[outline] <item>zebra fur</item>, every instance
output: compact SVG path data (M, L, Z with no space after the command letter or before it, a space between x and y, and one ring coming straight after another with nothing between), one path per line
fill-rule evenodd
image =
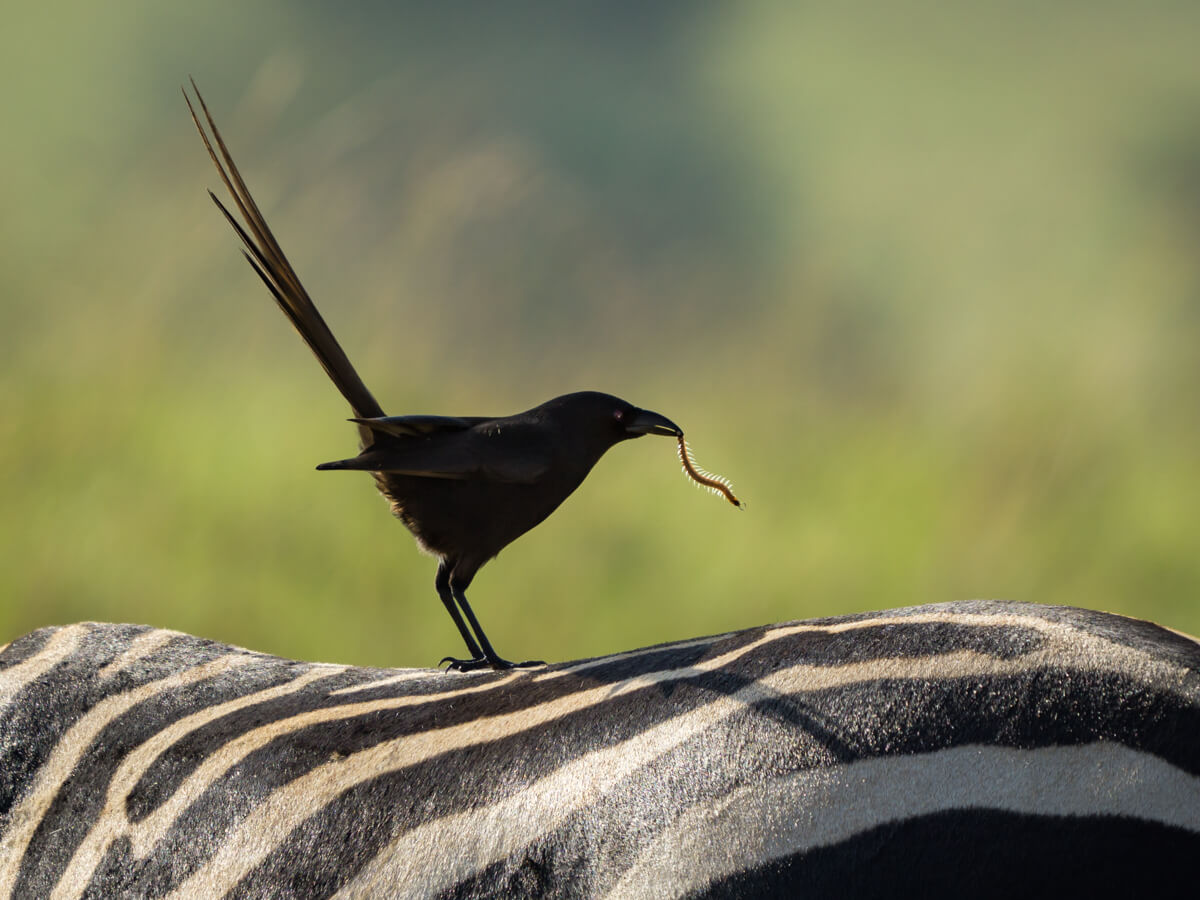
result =
M125 625L80 624L34 631L0 652L0 897L625 897L999 895L1163 890L1192 873L1200 846L1200 645L1193 639L1145 622L1079 609L976 600L777 625L532 670L471 673L360 668L289 661L170 631Z

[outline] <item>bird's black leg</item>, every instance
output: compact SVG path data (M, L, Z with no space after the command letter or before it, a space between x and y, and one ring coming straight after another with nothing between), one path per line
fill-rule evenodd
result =
M455 586L451 579L451 588L454 596L471 626L482 647L484 659L472 661L466 665L451 663L450 668L462 671L468 671L486 666L496 670L503 670L544 665L544 661L532 660L516 663L504 659L496 653L482 629L461 588Z
M478 641L477 646L460 624L460 628L474 658L467 660L449 659L449 670L471 671L486 667L497 670L544 665L542 661L511 662L500 657L493 648L465 596L465 590L479 567L457 561L452 566L444 562L438 573L439 594L443 583L443 566L446 570L444 582L464 615ZM463 621L455 609L452 615L457 623ZM478 653L476 647L481 647L482 651Z
M435 579L435 586L440 598L458 629L471 655L470 660L461 660L451 657L444 658L441 662L451 662L450 669L466 665L474 669L489 663L463 619L457 606L450 585L450 565L443 559L439 563Z

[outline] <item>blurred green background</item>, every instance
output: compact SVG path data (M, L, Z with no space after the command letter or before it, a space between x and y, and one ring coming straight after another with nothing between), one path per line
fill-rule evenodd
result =
M45 624L87 619L154 623L289 656L369 664L426 665L463 648L433 591L434 562L420 555L363 475L312 470L355 449L343 402L239 255L235 239L203 192L220 186L191 124L178 87L194 74L270 222L350 356L389 413L506 414L574 389L605 389L683 424L700 464L729 477L750 506L744 514L686 483L667 439L618 446L560 511L482 571L469 596L499 651L512 658L564 659L781 620L980 596L1110 609L1200 634L1200 5L1185 3L458 3L138 3L25 6L8 11L1 42L0 297L0 640Z

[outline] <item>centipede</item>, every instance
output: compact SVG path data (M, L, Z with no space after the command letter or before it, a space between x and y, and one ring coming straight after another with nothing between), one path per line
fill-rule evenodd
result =
M678 455L685 473L693 482L715 494L722 495L735 507L739 509L744 509L746 505L733 492L731 483L728 479L709 472L700 467L696 464L690 448L682 434L678 438Z

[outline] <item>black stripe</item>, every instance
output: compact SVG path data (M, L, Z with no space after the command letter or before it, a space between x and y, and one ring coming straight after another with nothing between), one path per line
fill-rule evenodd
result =
M255 665L229 670L210 679L158 693L116 717L102 729L75 766L32 836L15 888L16 896L43 896L59 877L97 817L114 773L130 752L175 721L218 702L290 681L308 666L266 658ZM93 704L109 692L92 683L74 696L91 696ZM46 732L45 738L60 737L65 730L51 725ZM151 663L145 672L161 675ZM195 648L200 659L209 651Z
M1200 764L1200 742L1180 739L1180 734L1200 734L1200 709L1119 676L1040 670L1022 675L938 681L874 682L762 701L749 712L731 718L638 771L592 805L570 815L560 827L459 886L453 896L467 897L515 889L531 871L553 871L553 884L570 875L570 884L624 870L616 851L630 861L674 818L695 804L715 800L736 787L857 759L922 753L971 744L1028 748L1087 743L1104 739L1154 753L1195 775ZM599 882L588 889L602 893L613 885ZM603 849L594 842L597 833L605 834Z
M691 896L713 900L753 897L851 897L861 900L904 897L1105 897L1181 897L1194 895L1196 859L1200 857L1200 835L1160 824L1125 818L1036 817L991 810L953 811L881 826L842 843L797 854L724 879Z
M691 675L663 684L650 685L487 744L446 752L433 759L367 780L342 794L334 803L314 814L238 888L247 896L255 896L277 881L303 879L311 891L318 885L341 884L399 834L416 824L506 798L582 754L630 739L665 720L711 702L713 692L732 693L778 664L766 647L744 658L744 665L758 673L746 676L716 672ZM387 712L307 729L303 735L304 754L298 754L295 738L263 748L204 799L204 808L223 809L243 794L276 787L329 759L331 746L346 754L394 736L421 732L438 721L398 722L394 713ZM559 679L576 692L603 684L616 673L587 671L583 675ZM489 700L495 713L526 708L502 693ZM172 846L185 847L187 828L181 823L180 834L170 836ZM328 842L328 834L355 834L355 842ZM201 808L193 809L198 824L209 815ZM568 691L559 686L554 693L562 697ZM508 693L522 694L519 685Z
M77 649L24 687L6 704L0 707L0 831L7 823L5 818L24 790L30 787L36 774L67 730L98 702L112 692L111 684L99 685L95 673L121 654L133 639L151 629L139 626L105 626L91 629L83 636ZM57 629L43 629L30 636L40 638L35 643L40 650ZM8 649L21 654L25 648L23 639Z
M526 681L494 690L433 700L421 706L399 710L388 709L304 728L303 735L285 736L262 751L272 784L284 784L325 761L331 752L347 755L395 738L527 709L583 690L668 668L685 668L679 679L661 683L648 689L666 699L684 683L702 691L732 693L777 668L780 659L818 665L929 653L935 650L969 649L1006 659L1037 647L1039 635L1024 629L936 625L937 645L921 639L922 625L869 627L846 634L806 633L778 639L745 655L730 670L692 675L685 669L750 642L745 635L707 647L668 648L647 655L655 668L640 657L621 659L542 683ZM458 678L438 675L415 683L408 681L331 697L327 692L355 682L356 675L349 674L289 695L239 710L200 728L179 742L177 751L153 763L128 810L136 821L153 811L205 757L245 731L316 710L393 697L402 697L452 689ZM639 698L622 701L630 710L621 729L613 731L612 721L621 719L620 707L609 711L598 721L594 709L561 723L533 731L533 740L541 740L543 731L569 728L582 748L604 745L602 741L628 738L628 728L642 730L708 699L700 694L693 701L649 707ZM823 726L805 710L798 720L816 729ZM480 678L463 686L485 684Z
M157 807L170 798L183 782L209 757L245 733L276 721L322 708L337 706L346 701L328 696L329 692L356 685L362 681L362 670L333 671L328 676L319 678L293 693L249 705L203 724L175 742L169 750L153 761L129 795L126 811L131 821L138 822L152 813ZM309 665L278 660L284 667L274 679L260 683L259 690L291 682L308 671ZM250 694L252 690L240 689L236 692L210 697L209 707ZM215 692L219 685L211 685Z
M702 744L679 756L678 765L687 778L696 778L695 758L712 758L711 745L738 746L740 772L726 776L729 784L752 782L764 772L782 772L873 756L922 752L974 742L1026 747L1109 739L1158 752L1190 771L1198 764L1195 750L1182 749L1175 735L1152 726L1156 717L1173 724L1196 722L1197 712L1172 696L1159 697L1143 684L1112 676L1042 669L1013 676L929 681L871 682L759 702L754 715L781 726L768 738L749 743L734 724L723 739L709 733ZM311 885L340 882L362 866L408 826L506 797L582 753L626 740L663 721L707 703L714 694L730 694L779 666L779 657L796 659L794 648L767 645L739 659L738 670L706 673L634 691L558 720L479 747L453 751L405 769L364 781L312 816L246 880L244 890L250 895L278 880L310 879ZM151 866L177 867L201 834L221 834L277 788L325 762L334 751L342 755L442 724L427 709L411 717L385 711L311 727L261 748L228 773L189 810L157 849ZM661 792L667 774L652 768L635 776L634 793L656 797L670 817L696 798ZM617 796L605 799L587 812L589 829L605 821L614 829L645 810L623 807ZM487 695L492 714L522 709L528 704L520 683ZM851 651L818 634L813 658ZM869 645L879 650L885 637L911 638L911 630L884 627ZM563 678L555 693L592 686L593 677ZM328 834L356 834L354 842L328 842ZM811 748L805 756L787 759L801 745ZM558 835L560 845L570 845L570 836ZM795 636L805 646L814 636ZM970 639L969 629L952 632Z
M821 692L825 698L810 697L831 723L835 722L845 743L854 749L856 758L924 752L975 743L1022 748L1082 744L1104 739L1152 753L1191 774L1200 774L1200 742L1180 740L1180 734L1200 734L1200 708L1177 696L1121 674L1042 668L1013 675L867 682Z
M721 798L743 785L761 783L800 770L825 768L837 761L820 741L794 729L777 711L764 717L758 709L748 708L680 744L618 783L598 801L569 814L560 826L507 858L484 868L475 876L457 885L447 896L459 898L486 896L523 896L531 882L542 881L549 896L603 895L656 836L688 808Z
M308 884L338 883L355 872L399 833L424 821L505 797L584 752L632 737L669 715L706 703L712 694L684 682L671 693L671 703L665 704L657 687L644 688L563 718L484 745L451 751L398 771L365 780L304 821L293 836L261 864L240 889L252 897L277 880L307 879ZM418 726L391 710L322 725L274 742L252 754L208 790L156 847L149 867L177 867L179 856L189 854L198 834L219 834L248 814L275 789L328 761L334 751L342 755L436 725L421 711ZM525 709L527 700L518 690L493 697L496 712ZM329 841L329 834L354 834L353 841Z
M415 707L380 710L305 727L298 732L281 737L253 755L248 764L239 767L241 777L260 782L269 791L296 778L328 760L331 753L346 755L398 738L475 721L482 717L514 713L602 684L621 682L630 670L649 671L641 660L622 661L587 669L584 676L565 676L542 683L523 681L514 686L437 698ZM331 697L329 692L364 682L363 670L351 670L343 675L321 680L296 693L246 707L196 729L150 766L130 801L128 813L136 821L152 813L208 755L218 751L237 736L264 725L321 710L381 700L447 692L460 688L477 688L504 679L504 675L466 678L439 672L426 679L409 680ZM691 665L703 658L706 649L692 647L649 654L659 668L666 662Z
M18 638L10 643L0 655L0 673L34 656L41 651L49 640L61 628L57 626L42 628Z
M916 616L945 615L948 619L968 615L1017 616L1039 619L1102 637L1116 644L1145 652L1153 658L1176 665L1194 669L1200 666L1200 642L1150 622L1095 610L1065 606L1054 606L997 600L971 600L930 604L812 619L789 624L818 625L837 625L882 617L897 618Z
M503 798L590 750L608 747L770 675L783 665L837 666L883 658L911 659L963 649L1009 661L1046 646L1046 637L1035 628L900 621L833 632L808 630L783 638L758 628L689 646L666 645L546 680L543 670L492 690L431 700L414 708L378 711L302 729L250 755L210 788L184 815L143 865L129 860L127 841L113 847L96 875L98 896L173 885L208 859L224 835L276 789L323 763L401 736L524 710L577 692L668 669L681 668L676 678L603 699L599 705L482 746L449 751L418 765L367 780L312 815L238 887L247 896L287 883L312 889L343 884L394 837L423 822ZM762 778L869 757L921 752L971 743L1027 747L1109 740L1154 753L1192 774L1200 773L1200 745L1181 736L1200 734L1200 709L1181 698L1176 674L1160 685L1147 669L1130 675L1044 667L1015 675L869 682L763 699L634 774L594 805L569 815L562 826L459 888L464 897L489 885L534 883L543 878L599 878L598 889L685 807ZM103 698L238 650L183 635L105 680L96 675L148 629L132 626L103 626L90 630L74 653L30 683L0 711L0 815L8 812L69 727ZM177 689L129 710L104 728L56 798L23 860L17 894L43 895L54 882L93 820L117 765L139 744L184 715L293 679L310 666L250 653L254 661L210 681ZM416 696L490 684L508 676L462 677L440 673L332 697L329 691L392 676L391 671L354 669L319 680L298 692L233 713L186 736L155 762L130 797L129 812L140 819L169 797L205 757L252 728L310 711L392 696ZM830 626L872 617L962 613L1026 615L1061 621L1194 671L1200 664L1198 645L1148 623L1084 611L981 602L826 620ZM772 638L716 672L696 672L691 667L764 637ZM13 644L0 661L28 659L54 632L45 629ZM596 835L603 833L608 850L597 850Z

